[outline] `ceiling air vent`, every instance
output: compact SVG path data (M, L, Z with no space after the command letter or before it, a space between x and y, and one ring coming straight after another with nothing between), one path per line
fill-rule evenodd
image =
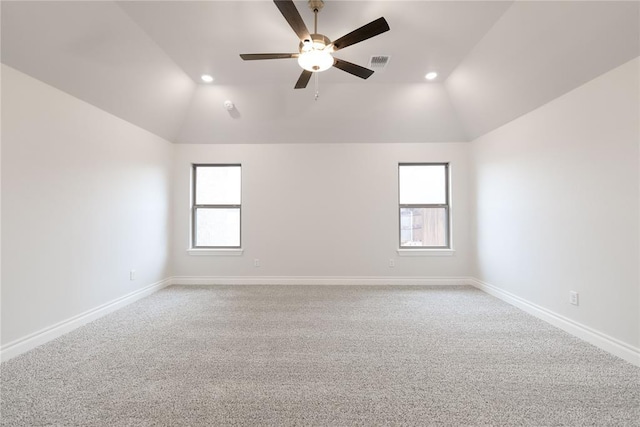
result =
M379 55L375 56L372 56L370 59L368 68L377 72L380 72L385 70L390 60L390 56L386 55Z

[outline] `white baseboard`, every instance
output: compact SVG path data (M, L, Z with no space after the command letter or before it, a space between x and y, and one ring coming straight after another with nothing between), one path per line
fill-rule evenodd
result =
M640 349L632 346L617 339L535 304L502 289L474 278L469 278L468 283L477 288L508 303L517 307L528 313L581 339L629 362L640 367Z
M424 285L469 285L469 279L465 277L385 277L377 276L373 277L361 276L176 276L171 279L171 285Z
M171 279L167 278L106 303L48 327L36 332L6 344L0 347L0 361L5 361L61 336L75 329L149 295L171 284Z

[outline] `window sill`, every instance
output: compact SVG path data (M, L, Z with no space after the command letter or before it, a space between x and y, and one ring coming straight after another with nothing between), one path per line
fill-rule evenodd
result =
M398 256L405 256L409 257L413 256L417 257L440 256L452 256L456 253L454 249L397 249Z
M187 249L187 253L192 256L241 256L243 253L243 249L197 249L191 248Z

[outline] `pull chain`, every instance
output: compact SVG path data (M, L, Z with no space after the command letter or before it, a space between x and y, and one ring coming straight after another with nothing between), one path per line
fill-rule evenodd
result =
M320 74L316 72L314 73L315 79L315 101L317 101L319 97L319 79L318 74Z

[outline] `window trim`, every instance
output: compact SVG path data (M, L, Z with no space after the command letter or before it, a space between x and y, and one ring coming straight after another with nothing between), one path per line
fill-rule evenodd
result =
M452 253L451 216L450 189L450 162L400 162L398 165L398 239L398 252L403 251L406 255L407 251L421 251L425 253L430 253L435 254L436 251L449 251L446 253ZM445 204L400 204L400 170L402 166L445 166ZM402 246L402 223L401 210L404 208L444 208L446 213L446 246Z
M194 163L192 166L192 174L191 214L191 242L189 251L216 252L237 251L242 249L242 165L238 163L220 164L198 164ZM240 167L240 204L196 204L197 181L196 176L197 167ZM239 209L239 246L196 246L196 239L197 227L196 214L198 209Z
M194 256L241 256L245 250L241 248L226 249L196 248L188 248L187 251L188 254Z

